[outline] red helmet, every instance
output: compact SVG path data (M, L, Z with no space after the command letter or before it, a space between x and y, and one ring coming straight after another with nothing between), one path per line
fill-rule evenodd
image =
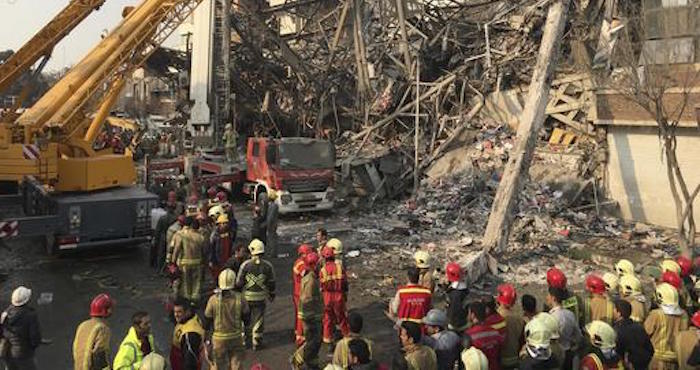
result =
M310 269L315 269L319 261L319 257L318 254L312 251L312 252L305 255L304 258L304 262L306 267Z
M665 271L662 275L662 282L667 283L673 286L678 290L679 290L682 284L681 278L680 278L678 274L672 271Z
M501 304L509 307L515 304L517 296L515 288L510 284L503 284L498 286L497 291L498 291L498 295L496 300Z
M680 256L676 261L681 268L681 275L684 277L688 276L691 273L692 269L692 262L689 258L684 256Z
M216 188L212 186L207 191L207 197L211 199L215 197L217 193L217 189Z
M561 289L565 289L567 284L567 279L564 273L556 267L552 267L547 271L546 275L546 279L549 286L555 288Z
M108 317L110 314L109 310L114 304L114 302L109 295L102 293L94 297L90 305L90 317Z
M298 254L299 256L303 256L309 253L313 252L313 248L311 245L307 244L301 244L298 248Z
M700 328L700 311L698 311L694 313L691 319L692 324L697 327Z
M321 255L324 259L328 259L333 258L335 254L333 249L331 247L327 246L324 246L321 251Z
M180 226L184 226L186 218L184 215L180 215L179 217L178 215L177 222L178 222Z
M462 276L462 272L461 267L458 263L452 262L451 262L446 265L446 272L447 278L449 282L456 282L461 280Z
M221 191L216 194L216 198L219 202L223 202L227 200L227 197L225 192Z
M199 200L197 196L198 195L191 195L188 199L188 204L192 205L197 204Z
M605 282L601 277L593 274L590 274L586 279L585 285L587 290L592 293L597 294L602 294L606 292Z

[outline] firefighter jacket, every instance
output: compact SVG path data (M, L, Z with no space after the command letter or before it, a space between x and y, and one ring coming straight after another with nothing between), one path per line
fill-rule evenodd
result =
M497 312L488 315L484 322L487 325L498 331L504 337L506 333L506 323L504 318Z
M210 240L210 247L209 262L216 266L222 265L228 261L232 254L233 248L233 241L230 232L227 230L223 232L219 230L214 230L211 235Z
M501 364L505 367L515 367L518 363L519 352L524 342L523 335L524 326L525 324L521 317L510 310L500 305L497 312L504 318L505 326L505 334L504 343L501 352Z
M257 302L274 299L276 285L274 272L272 264L266 260L262 259L258 256L254 256L242 264L237 279L237 287L242 289L244 298L249 302Z
M77 328L73 345L73 350L74 370L104 370L110 368L110 347L111 331L106 322L103 318L93 317L81 323Z
M409 284L399 288L391 304L391 312L397 316L399 320L415 322L421 324L423 318L432 307L432 294L429 289L417 284Z
M700 340L700 330L694 327L687 330L682 331L678 333L675 342L675 350L679 366L679 370L692 370L697 369L699 367L688 365L688 361L690 358L694 348Z
M176 221L170 225L167 230L166 235L166 247L167 245L166 254L166 263L173 263L172 258L173 250L173 246L172 242L174 235L182 229L182 227L178 221Z
M142 342L140 338L138 338L134 328L130 327L127 335L121 343L118 351L115 357L113 365L113 370L128 370L140 368L143 358L145 354L142 351ZM151 352L155 352L155 347L153 335L149 333L148 340L150 346Z
M244 318L248 317L249 313L249 308L246 300L242 297L242 293L231 290L221 291L211 296L208 300L205 310L205 317L210 320L213 320L213 330L212 339L221 340L228 340L237 339L241 340L240 345L243 345L242 338Z
M626 301L630 303L631 307L631 313L630 317L633 321L641 323L645 321L648 311L646 305L646 299L644 295L640 294L638 295L629 296L622 298Z
M184 323L178 323L175 327L173 332L172 345L170 356L171 366L173 370L182 370L201 369L200 357L202 352L202 346L205 336L205 331L198 317L194 315Z
M307 269L303 273L301 284L299 300L299 306L297 314L299 319L303 321L309 321L318 322L321 320L323 309L318 281L315 272Z
M324 295L324 300L327 295L335 295L344 296L348 289L348 286L346 273L341 263L333 260L328 260L320 270L319 274L320 282L320 288Z
M582 358L580 368L582 370L624 370L623 362L617 357L611 360L604 363L601 359L600 355L594 352L587 355Z
M472 346L482 351L488 360L489 364L489 370L501 370L500 362L501 352L505 338L496 330L485 323L480 323L473 326L466 330L464 333L470 337Z
M415 369L418 370L437 370L437 358L435 352L430 348L421 344L411 344L411 345L404 347L405 357L411 370Z
M305 268L305 264L302 257L299 257L294 263L292 268L293 286L293 298L296 305L299 298L302 275Z
M688 325L688 319L687 314L681 310L679 315L671 315L664 313L663 308L658 308L651 311L644 323L645 330L649 335L654 348L654 354L653 359L658 361L671 362L675 362L677 358L675 341L678 334L682 331L687 329Z
M419 280L418 284L428 289L433 293L434 289L435 282L433 278L433 273L431 269L420 269L420 273Z
M611 325L613 324L613 303L604 295L592 294L591 296L584 299L583 304L582 320L581 324L585 325L593 321L598 320L603 321Z
M369 349L370 353L370 358L372 358L372 354L373 342L355 333L350 333L349 335L343 338L336 344L333 355L332 363L345 369L349 369L349 356L350 352L349 348L349 344L351 340L358 339L365 341Z
M467 296L469 292L464 282L453 282L447 289L447 303L448 329L460 332L467 328Z
M183 229L176 233L173 237L173 254L176 259L175 263L180 267L187 266L199 266L203 263L202 259L204 251L205 241L204 237L197 231L189 227L183 227Z

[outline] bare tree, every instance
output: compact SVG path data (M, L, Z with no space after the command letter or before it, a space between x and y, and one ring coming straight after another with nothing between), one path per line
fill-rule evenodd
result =
M679 165L677 153L677 131L682 118L695 108L689 105L692 89L700 82L698 69L692 64L673 64L671 48L666 43L655 43L662 48L644 47L645 29L639 14L639 7L626 13L629 17L622 28L614 35L618 38L612 60L614 68L611 73L596 73L597 80L606 88L617 90L631 102L640 107L655 120L661 147L661 154L666 166L666 173L675 207L679 241L682 253L687 254L692 247L695 239L696 225L693 214L693 202L700 191L700 184L691 191L683 172Z

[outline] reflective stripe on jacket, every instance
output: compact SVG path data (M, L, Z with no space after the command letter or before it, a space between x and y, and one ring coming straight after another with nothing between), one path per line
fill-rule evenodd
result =
M397 294L399 298L398 310L397 315L400 320L422 323L423 318L431 308L432 294L430 290L417 284L410 284L399 288Z
M93 317L81 323L77 328L73 345L74 370L91 370L96 369L97 364L93 364L93 358L99 357L95 354L104 353L104 366L100 369L109 369L110 357L110 344L111 332L104 319Z
M678 316L665 314L661 308L651 311L645 321L644 326L645 330L650 337L654 350L654 354L653 358L661 361L672 362L676 362L675 343L677 334L688 328L688 318L685 312Z
M141 349L141 341L137 336L134 328L130 327L127 335L122 342L116 355L114 360L113 367L114 370L139 370L144 355ZM152 352L155 352L154 337L149 333L148 339Z

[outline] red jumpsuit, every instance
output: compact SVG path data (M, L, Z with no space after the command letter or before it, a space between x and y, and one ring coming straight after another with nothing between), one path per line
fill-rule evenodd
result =
M397 296L399 301L397 315L399 320L406 321L410 321L422 324L422 319L432 307L432 292L428 289L418 284L408 284L408 285L400 287L397 292Z
M323 341L326 343L331 343L333 338L333 331L336 324L340 326L341 331L344 337L349 334L349 329L347 320L346 301L346 296L348 287L346 274L341 262L331 259L327 259L324 265L320 270L319 278L324 303L323 326Z
M213 235L212 240L210 262L213 264L210 270L214 282L218 281L219 274L223 269L224 264L226 263L231 256L232 252L232 241L228 230L224 231L217 230Z
M299 257L294 263L293 268L293 300L295 312L295 341L298 347L304 342L303 330L303 326L301 322L298 317L298 309L300 292L301 284L302 274L305 268L303 257Z

